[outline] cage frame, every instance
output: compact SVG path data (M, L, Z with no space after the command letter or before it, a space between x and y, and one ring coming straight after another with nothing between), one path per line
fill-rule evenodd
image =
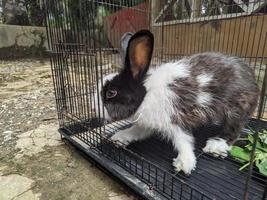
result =
M95 56L99 52L101 58L101 53L105 53L105 51L101 46L96 48L96 44L92 44L93 48L86 49L88 45L82 44L82 39L78 33L78 43L76 44L60 42L56 43L51 39L51 35L56 35L59 39L62 35L56 29L60 29L60 24L55 24L56 28L51 28L51 25L47 17L46 26L47 24L47 33L49 40L49 45L53 80L55 91L59 122L60 126L59 131L62 137L70 141L75 146L82 150L101 165L114 175L116 176L144 197L150 199L165 198L162 195L164 192L164 185L163 188L163 192L152 184L143 180L128 172L123 168L117 168L120 166L115 164L109 165L107 158L97 151L98 146L94 144L89 144L83 145L79 142L88 142L96 137L98 142L99 139L102 146L103 141L108 143L111 142L108 138L101 135L102 131L106 131L104 125L104 130L100 129L92 130L90 126L81 120L79 116L75 116L73 115L69 116L62 111L66 105L66 92L65 88L58 88L59 85L64 85L64 80L62 80L68 76L63 77L61 73L69 74L64 69L64 59L69 56L68 53L77 56L78 62L82 62L80 57L83 53L86 56L87 62L98 61L95 59L89 60L90 56ZM183 184L190 189L190 198L194 198L193 192L196 192L199 199L213 199L211 197L189 184L185 181L174 176L167 171L162 171L168 175L177 179L181 186L181 192L179 195L180 199L183 199ZM78 143L77 138L71 137L76 130L72 130L71 124L67 128L63 118L67 118L71 121L78 124L78 132L81 131L89 132L89 138L82 133L78 138L81 139ZM262 84L262 89L258 112L256 117L258 121L256 127L260 127L260 121L264 108L265 90L266 84ZM248 199L248 190L253 171L253 162L250 162L249 170L248 170L244 195L244 199ZM133 156L140 156L140 155L125 147L113 145L113 148L125 151ZM164 36L164 26L173 24L162 21L160 24L155 23L151 26L161 26L161 32L163 38ZM103 78L102 68L102 64L100 60L100 73L96 68L96 79L98 80ZM85 49L85 52L75 52L75 49L71 49L70 46L78 45ZM200 22L197 20L190 19L181 21L178 23ZM251 161L255 155L256 142L255 142L252 148ZM142 180L139 185L128 179L126 181L126 177L131 177L132 180ZM149 162L149 166L154 166L156 170L162 170L161 167ZM267 70L265 67L263 83L266 83L267 79ZM70 48L70 52L64 52L60 51L60 48L66 48ZM258 136L259 128L256 128L256 134L254 134L255 141L257 140ZM87 2L91 2L94 8L94 3L100 3L97 1L91 0L87 0ZM46 15L49 16L49 11L47 2L46 3ZM267 186L264 191L263 198L266 198ZM160 51L159 50L163 60L163 45ZM166 197L166 199L173 199L172 195ZM122 122L126 126L130 124L126 122ZM233 17L239 17L244 14L236 15ZM249 15L253 12L245 13L245 15ZM209 16L208 20L212 20L213 18ZM96 8L92 10L96 13ZM221 19L217 15L217 19ZM204 22L207 18L203 18ZM141 161L145 159L141 157ZM116 48L111 49L116 51ZM162 15L165 14L163 10ZM79 0L80 3L83 0ZM57 70L56 67L60 67ZM87 137L85 140L83 137ZM99 107L99 100L98 102L97 101Z

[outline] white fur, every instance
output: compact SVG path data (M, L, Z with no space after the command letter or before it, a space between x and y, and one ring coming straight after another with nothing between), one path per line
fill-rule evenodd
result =
M231 150L231 146L228 145L225 139L219 138L210 138L207 142L205 147L203 149L204 152L213 154L213 155L217 157L218 156L225 157L227 156L227 152Z
M190 68L187 64L182 61L184 60L179 60L181 61L171 63L167 63L149 70L148 75L150 75L147 80L146 79L145 85L147 89L151 89L159 87L166 86L165 88L166 90L167 85L173 83L173 80L179 78L184 78L189 77L190 73Z
M122 143L122 144L127 145L132 142L134 141L138 141L147 138L152 132L148 130L146 130L142 128L137 125L133 125L133 126L127 129L119 131L111 137L111 140Z
M147 91L147 93L142 103L136 113L137 114L142 113L141 119L138 121L139 125L149 128L153 128L165 132L171 132L173 127L170 127L171 123L170 115L171 116L177 112L172 105L175 100L178 96L167 86L173 83L175 79L184 78L190 76L190 67L183 62L183 59L178 62L174 63L170 63L164 64L156 68L151 69L148 73L149 75L144 84Z
M168 85L173 83L175 79L184 78L190 76L190 67L181 60L179 62L173 63L168 63L160 66L149 71L149 75L147 79L144 84L146 88L147 93L143 101L136 114L142 113L141 119L137 123L138 125L147 129L156 129L161 132L162 136L172 141L175 148L179 153L178 157L174 160L173 164L176 170L179 171L181 170L187 174L190 174L195 167L196 163L196 159L194 153L193 141L193 137L189 133L185 132L182 128L177 125L173 125L170 117L178 111L173 108L173 102L176 100L177 96L168 86Z
M173 106L173 102L177 100L177 95L167 86L175 82L173 81L182 78L190 77L190 67L183 59L178 62L164 64L156 68L149 70L147 78L144 83L147 93L142 103L135 114L132 118L140 117L135 126L125 130L117 132L111 139L117 141L128 144L132 141L143 139L152 133L151 129L157 130L161 133L163 137L169 139L173 144L175 149L179 152L177 158L175 158L173 164L176 170L178 171L182 170L184 173L189 174L195 169L196 163L196 159L194 153L193 137L187 132L177 125L174 125L171 121L171 116L178 113Z
M105 76L104 75L102 82L101 80L97 83L98 85L98 89L99 93L95 92L94 97L94 102L96 103L93 103L92 107L95 111L97 115L97 117L100 116L102 118L106 118L104 119L109 120L111 119L106 109L103 105L103 104L100 93L102 88L102 84L103 82L103 86L108 80L110 80L115 77L118 73L111 73L113 74L109 74ZM98 105L99 103L99 107Z
M213 76L212 74L208 74L204 73L206 74L201 74L196 77L197 81L198 82L200 87L204 87L208 85L210 81L212 81Z
M204 92L200 92L197 97L197 101L200 106L204 107L210 104L210 103L212 99L212 97L210 93Z

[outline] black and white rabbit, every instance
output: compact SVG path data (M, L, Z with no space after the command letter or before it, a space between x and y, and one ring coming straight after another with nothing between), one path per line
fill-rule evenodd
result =
M110 139L126 144L146 138L154 132L150 130L158 130L163 136L172 142L174 147L178 152L178 156L173 161L173 165L177 171L182 171L189 175L196 166L196 158L194 152L194 138L191 131L197 127L206 124L211 124L222 125L222 131L209 138L203 150L210 153L226 156L228 151L239 135L240 130L244 125L249 116L253 113L257 103L258 93L258 88L255 81L253 72L244 61L236 57L232 57L217 53L201 53L179 60L161 65L157 67L149 69L154 43L154 38L152 33L147 30L141 30L133 35L127 42L125 53L124 65L120 73L111 75L107 78L101 91L101 96L105 111L111 120L132 119L139 118L134 125L128 129L120 131L113 135Z

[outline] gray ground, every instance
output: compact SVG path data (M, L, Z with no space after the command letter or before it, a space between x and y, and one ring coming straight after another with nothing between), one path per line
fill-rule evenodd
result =
M138 199L128 191L85 159L74 149L69 144L61 142L57 129L58 128L52 82L49 62L37 60L21 60L17 61L0 61L0 169L0 200L13 199L13 200L50 199L93 199L100 200L104 199L115 200L119 200Z

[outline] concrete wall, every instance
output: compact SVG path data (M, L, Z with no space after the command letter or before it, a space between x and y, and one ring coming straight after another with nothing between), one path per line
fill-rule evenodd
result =
M41 56L45 55L45 51L47 50L48 43L47 45L46 31L44 27L21 26L13 25L6 25L0 24L0 57L1 59L10 58L14 58L34 56Z

